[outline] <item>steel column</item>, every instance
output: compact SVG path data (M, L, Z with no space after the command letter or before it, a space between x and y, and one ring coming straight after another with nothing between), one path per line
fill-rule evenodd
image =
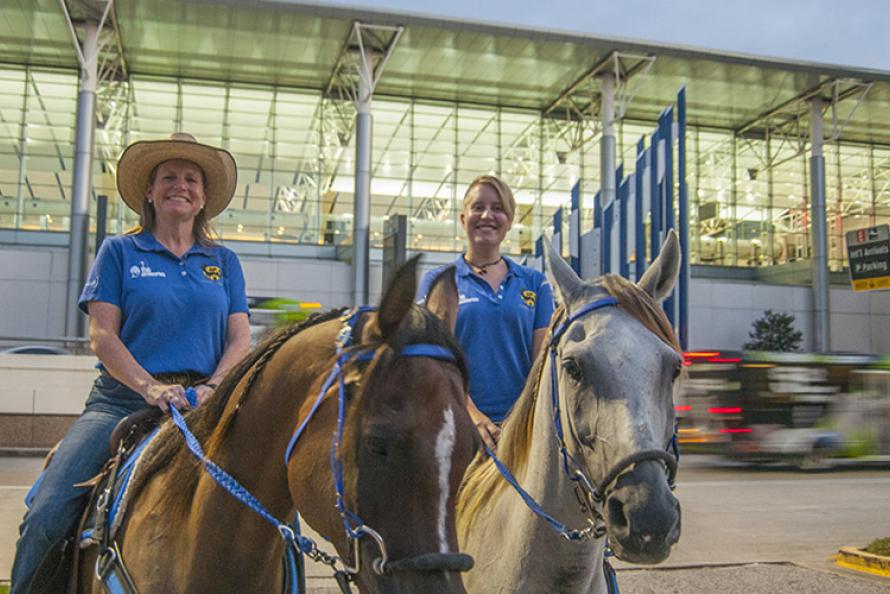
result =
M370 56L365 55L360 57L359 87L357 100L356 127L356 143L353 227L353 305L357 306L369 303L369 236L372 135L372 121L371 108L373 88L372 83L373 73L370 66Z
M85 317L78 309L77 302L85 280L87 251L89 232L89 200L91 191L96 105L96 93L98 78L98 58L99 24L89 20L85 25L83 48L83 59L78 97L75 139L75 155L73 175L69 243L66 312L66 336L71 337L81 337L85 335Z
M824 129L821 97L814 97L810 103L810 131L811 145L810 168L810 189L811 195L813 251L812 264L813 269L814 315L813 323L814 333L814 349L818 352L830 351L829 293L826 227L825 178L825 163L823 153Z

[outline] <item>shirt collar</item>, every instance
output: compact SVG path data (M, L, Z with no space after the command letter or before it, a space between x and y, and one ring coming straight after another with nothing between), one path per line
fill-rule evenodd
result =
M154 236L153 234L147 231L143 231L131 237L136 247L142 251L149 252L170 253ZM189 250L186 255L197 253L207 256L212 256L211 248L196 241L194 245Z
M465 277L472 274L472 270L465 259L465 253L461 253L455 261L456 271L456 275ZM519 265L506 256L502 256L507 265L508 270L507 273L507 277L516 276L519 271Z

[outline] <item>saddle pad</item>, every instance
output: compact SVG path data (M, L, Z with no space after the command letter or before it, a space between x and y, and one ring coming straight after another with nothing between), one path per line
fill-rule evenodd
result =
M80 536L80 547L84 548L101 540L101 530L108 530L108 541L113 540L125 515L129 494L129 487L137 472L139 463L148 446L158 434L159 428L155 428L152 432L148 434L120 465L113 477L110 473L97 485L97 492L100 497L94 497L93 501L100 501L102 493L108 492L105 504L107 509L104 513L97 505L91 505L87 511L88 517L83 525L92 527L83 531Z

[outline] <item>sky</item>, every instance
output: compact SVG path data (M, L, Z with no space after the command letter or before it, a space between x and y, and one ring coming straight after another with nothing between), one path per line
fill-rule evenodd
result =
M527 28L557 30L623 39L720 50L753 55L879 70L890 73L890 0L613 0L609 2L593 0L309 0L313 3L431 16L438 16Z

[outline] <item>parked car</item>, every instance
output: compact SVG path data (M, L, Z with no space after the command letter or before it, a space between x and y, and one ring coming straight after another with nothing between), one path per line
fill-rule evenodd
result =
M21 345L0 350L0 354L29 354L52 355L68 355L73 354L69 351L60 347L48 345Z

